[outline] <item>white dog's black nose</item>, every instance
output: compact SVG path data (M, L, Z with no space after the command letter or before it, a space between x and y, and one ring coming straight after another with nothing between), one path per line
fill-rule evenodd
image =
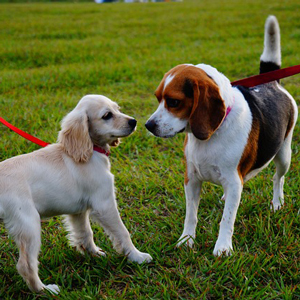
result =
M145 125L145 126L149 131L153 133L157 125L156 122L152 121L153 120L148 120Z
M128 122L128 125L133 128L135 128L135 127L137 123L138 122L134 119L130 119Z

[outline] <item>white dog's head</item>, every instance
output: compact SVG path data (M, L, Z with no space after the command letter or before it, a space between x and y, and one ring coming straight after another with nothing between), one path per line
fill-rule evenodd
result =
M106 149L110 146L117 146L119 143L119 138L125 137L129 135L135 130L137 121L131 117L121 113L117 104L105 96L97 95L87 95L82 98L74 109L63 120L61 125L62 129L59 133L58 142L62 144L65 151L77 162L85 162L89 160L93 152L93 145L98 146Z

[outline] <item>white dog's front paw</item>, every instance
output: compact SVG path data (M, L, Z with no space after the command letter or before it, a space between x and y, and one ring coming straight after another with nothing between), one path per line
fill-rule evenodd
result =
M187 246L191 248L193 247L194 243L195 236L189 235L187 235L183 234L179 239L179 240L176 246L178 247L183 246Z
M213 255L216 256L226 255L227 256L231 255L233 251L232 244L232 242L230 241L224 240L220 240L218 239L216 243L213 251Z
M83 256L86 253L88 253L94 256L106 256L106 254L101 248L96 246L97 245L92 244L87 246L86 247L82 245L78 245L76 248L78 252L80 252Z
M144 262L148 263L152 261L152 257L147 253L139 252L141 251L135 250L137 251L133 251L128 254L128 259L132 262L138 262L136 263L140 264Z
M101 248L97 247L96 247L95 251L91 251L92 254L96 256L106 256L106 254Z
M49 284L51 285L47 285L43 288L45 289L50 292L50 293L55 295L59 294L60 290L58 286L54 284Z

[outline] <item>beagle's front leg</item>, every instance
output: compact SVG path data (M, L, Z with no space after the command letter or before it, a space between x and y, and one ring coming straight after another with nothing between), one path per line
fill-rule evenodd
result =
M234 224L238 208L240 201L242 189L243 188L241 180L237 174L236 174L230 178L227 178L226 183L222 184L224 189L225 194L226 196L224 209L221 222L220 221L220 226L219 235L213 251L214 256L219 256L223 254L228 255L232 254L232 237L234 229Z
M196 227L197 223L197 217L198 209L200 198L200 194L202 183L197 177L195 171L191 165L188 165L184 188L185 188L186 204L186 213L183 232L177 244L177 248L183 244L185 244L192 248L194 243Z

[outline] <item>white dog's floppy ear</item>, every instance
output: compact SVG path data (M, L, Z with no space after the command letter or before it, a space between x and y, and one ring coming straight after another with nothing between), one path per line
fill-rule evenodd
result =
M93 144L89 134L88 118L86 113L81 111L73 110L63 120L61 125L62 129L59 133L58 142L62 144L66 153L73 158L75 162L87 162L91 158L93 151Z
M221 124L225 116L226 110L225 106L224 101L220 95L218 87L211 79L206 80L208 81L194 82L193 86L194 94L194 101L192 110L189 121L190 122L191 130L195 137L201 140L208 140L211 136L218 128Z

